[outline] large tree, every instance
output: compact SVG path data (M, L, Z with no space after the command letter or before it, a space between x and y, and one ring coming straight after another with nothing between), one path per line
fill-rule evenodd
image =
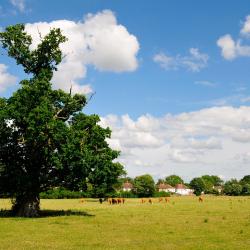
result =
M59 29L52 29L41 41L35 50L31 50L32 38L26 33L22 24L7 27L5 31L0 32L0 41L3 48L7 50L9 56L15 59L17 64L22 65L29 78L21 81L21 87L9 98L0 98L0 193L13 197L13 206L12 210L15 215L30 217L39 215L40 205L39 193L54 187L63 187L73 190L85 189L88 182L95 186L102 186L102 192L110 191L120 175L124 173L123 168L119 163L112 163L118 156L120 152L110 149L105 139L111 136L110 128L104 129L98 125L99 119L98 115L86 115L81 112L87 101L85 95L66 93L61 90L53 90L50 82L55 71L63 56L59 46L66 40Z

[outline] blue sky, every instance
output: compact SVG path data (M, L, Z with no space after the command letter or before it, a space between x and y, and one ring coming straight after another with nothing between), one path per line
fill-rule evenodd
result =
M123 152L120 159L131 176L148 172L156 178L169 174L176 173L187 179L203 173L218 174L225 178L238 177L249 173L250 153L248 149L250 144L250 131L248 123L250 96L249 85L250 47L250 4L246 1L200 1L196 0L184 1L123 1L119 0L109 1L94 0L88 1L62 1L0 0L0 27L18 23L29 23L26 28L34 37L38 26L43 31L39 23L43 22L44 31L55 22L63 27L71 21L75 29L85 34L90 35L94 26L94 42L89 38L88 42L92 48L91 53L84 54L84 39L73 47L74 54L64 66L69 75L63 77L57 76L54 80L55 88L60 87L68 90L72 80L77 92L96 93L84 111L88 113L98 113L102 118L103 124L111 127L114 132L110 144ZM0 96L8 96L19 86L15 83L24 77L21 67L16 67L14 61L2 54L0 60L0 85ZM73 42L78 40L71 28L67 28ZM211 162L212 155L217 157L217 161ZM1 80L9 79L9 84ZM183 124L178 122L183 119Z

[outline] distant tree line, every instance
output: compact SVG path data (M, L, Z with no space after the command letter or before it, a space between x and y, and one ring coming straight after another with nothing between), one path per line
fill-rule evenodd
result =
M250 175L245 175L241 180L232 179L225 182L219 177L215 175L205 175L193 178L189 183L185 182L179 175L170 175L163 179L159 179L155 182L152 176L147 174L133 178L127 177L118 178L117 182L109 188L104 188L101 186L92 185L90 182L86 184L86 188L73 191L69 190L70 189L60 187L51 189L45 192L40 192L40 198L54 199L75 198L81 198L86 197L90 198L101 197L120 197L129 198L152 197L162 197L171 196L170 192L161 191L157 190L160 184L167 184L174 187L178 184L184 184L188 188L193 189L195 195L207 194L236 196L243 195L250 195ZM132 187L130 191L124 191L123 188L124 183L130 183Z
M147 174L133 178L129 177L125 177L119 178L117 183L110 188L105 190L112 190L107 192L100 187L93 186L89 183L86 190L72 191L62 188L56 188L40 194L40 198L70 198L93 197L120 197L129 198L152 197L163 197L170 196L171 192L159 191L159 184L167 184L174 187L178 184L184 184L188 188L193 189L195 195L207 194L222 195L229 195L233 196L242 195L250 195L250 175L245 175L241 180L232 179L228 181L224 182L219 176L213 175L205 175L198 177L193 178L190 182L186 183L184 181L180 176L176 175L170 175L162 179L159 179L155 182L152 176ZM131 183L131 190L127 191L123 191L124 183Z
M219 176L213 175L204 175L200 177L196 177L192 179L189 183L185 183L181 177L177 175L170 175L163 179L158 179L155 184L153 177L147 174L145 175L138 176L134 178L134 179L130 177L122 178L119 181L120 188L117 186L118 193L115 194L127 197L157 197L170 195L170 192L159 192L157 188L159 184L168 184L174 188L177 184L184 184L188 188L193 189L195 195L207 194L222 195L229 195L233 196L242 195L250 195L250 175L245 175L241 180L232 179L228 181L224 182ZM123 183L130 182L133 186L132 191L120 191Z

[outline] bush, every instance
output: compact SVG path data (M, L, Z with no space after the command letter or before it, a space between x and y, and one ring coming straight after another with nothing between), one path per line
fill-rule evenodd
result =
M224 188L224 193L227 195L236 196L241 195L242 191L242 187L237 181L233 179L233 180L226 182Z
M154 197L170 197L170 193L169 192L161 191L160 192L158 191L154 193L153 196Z
M119 191L121 192L117 193L117 196L123 198L138 198L138 196L134 193L130 191Z
M72 191L62 188L53 188L55 189L51 189L45 192L41 192L40 194L40 198L43 199L62 199L79 198L88 197L88 195L86 193L77 191Z

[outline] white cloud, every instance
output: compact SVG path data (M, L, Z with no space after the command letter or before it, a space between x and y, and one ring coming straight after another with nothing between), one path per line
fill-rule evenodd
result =
M223 36L218 39L217 44L222 50L221 53L224 58L228 60L231 60L235 58L237 53L236 50L236 46L234 41L231 36L231 35L228 34Z
M176 173L188 179L205 173L222 175L228 178L235 176L241 176L249 172L249 168L241 162L235 159L236 155L244 153L250 146L250 107L243 106L239 108L227 107L213 107L193 112L183 113L176 115L168 114L162 117L154 117L148 114L141 116L134 120L127 115L123 116L110 115L101 118L101 125L105 127L108 126L112 129L112 136L108 143L115 149L121 150L122 153L119 159L124 164L129 174L133 176L147 172L159 176L165 176L169 174ZM237 173L236 168L240 169ZM241 168L239 164L243 164Z
M17 81L17 78L9 73L8 73L7 69L9 68L5 65L3 64L0 64L0 93L6 91L9 87L14 85Z
M199 85L207 87L215 87L218 85L216 83L209 81L203 80L199 80L201 81L195 81L195 84L198 85Z
M246 19L240 32L242 35L249 35L250 33L250 16L249 14L246 18Z
M24 12L25 10L25 0L10 0L10 3L21 12Z
M97 70L102 71L123 72L136 70L138 66L137 55L139 48L139 44L136 37L128 32L125 26L118 24L117 20L113 12L109 10L105 10L94 15L89 13L84 20L76 22L68 20L58 20L50 22L41 22L29 24L26 24L25 28L28 33L32 35L33 41L31 48L34 49L40 41L39 33L43 36L47 34L51 28L60 28L65 36L68 38L68 41L61 45L61 48L65 57L55 73L53 78L54 86L57 88L61 88L64 90L69 91L71 84L73 92L82 92L86 93L86 85L84 88L79 82L86 77L87 71L87 65L93 65Z
M227 60L232 60L238 57L250 57L250 45L242 45L242 39L238 38L235 41L230 34L226 34L226 35L220 37L217 41L217 46L221 48L221 55ZM249 36L250 32L250 16L247 16L244 24L240 32L241 35L245 36Z
M184 68L190 71L194 72L198 72L203 68L207 66L207 64L209 57L208 55L200 52L198 48L190 48L189 51L190 56L182 56L178 55L174 57L168 56L163 53L159 53L154 56L153 58L154 62L158 63L161 67L167 70L177 70L181 68Z

